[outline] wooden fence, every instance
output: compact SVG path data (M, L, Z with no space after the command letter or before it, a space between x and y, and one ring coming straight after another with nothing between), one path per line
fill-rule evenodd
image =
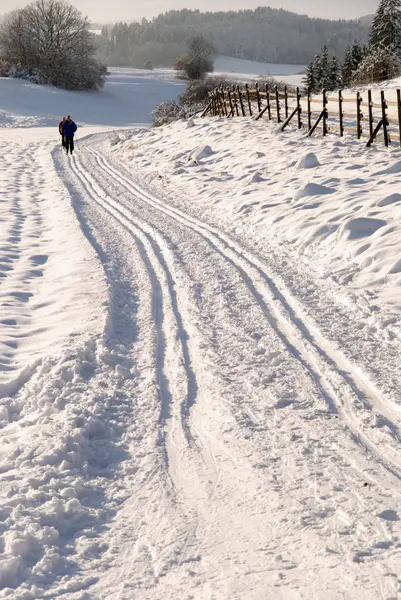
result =
M300 129L307 127L309 137L319 131L325 136L335 131L341 136L351 133L359 139L366 138L368 147L377 139L382 139L386 147L394 141L401 146L401 93L399 89L387 92L396 96L394 100L386 99L384 91L368 90L362 93L358 92L353 96L344 96L342 91L335 93L322 92L320 96L312 95L309 89L301 93L299 87L291 91L286 87L282 90L256 84L252 88L248 85L242 88L235 86L231 88L218 88L209 94L209 103L202 116L210 115L229 118L240 117L252 117L256 120L266 118L281 125L283 131L292 122Z

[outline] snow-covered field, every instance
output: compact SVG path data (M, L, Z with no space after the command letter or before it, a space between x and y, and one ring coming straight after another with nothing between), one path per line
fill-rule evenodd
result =
M290 85L300 86L304 77L305 66L284 64L265 63L223 56L219 56L215 62L215 74L231 77L237 80L242 80L246 82L255 81L261 76L266 77L272 77L278 80L283 81Z
M62 116L69 114L82 126L95 125L121 127L152 122L151 111L162 101L175 99L184 88L183 83L175 79L171 72L157 71L153 72L129 69L111 69L103 92L68 92L48 86L41 86L18 79L0 78L0 127L17 127L50 126L57 128Z
M264 121L206 119L182 122L158 130L121 128L144 118L141 86L133 86L129 72L113 74L126 99L113 114L103 96L75 94L58 110L67 95L0 79L2 119L0 265L0 599L130 600L393 600L401 597L401 425L400 368L401 330L400 269L401 151L365 146L350 138L306 139L296 131L280 133ZM53 129L34 125L54 124L65 111L86 125L74 157L63 155ZM159 99L173 91L157 72L144 80ZM25 97L9 98L13 86L23 86Z

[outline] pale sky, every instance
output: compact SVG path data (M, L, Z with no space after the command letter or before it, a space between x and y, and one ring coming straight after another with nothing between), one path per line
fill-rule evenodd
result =
M72 0L72 4L75 5L92 19L102 22L137 19L144 16L149 18L167 10L184 8L205 10L228 10L251 9L261 5L268 5L275 8L283 8L299 13L335 19L344 18L355 18L375 12L380 0L336 0L332 3L328 0L269 0L265 2L261 0L201 0L145 0L141 3L134 0L89 0ZM0 0L0 14L27 4L27 0Z

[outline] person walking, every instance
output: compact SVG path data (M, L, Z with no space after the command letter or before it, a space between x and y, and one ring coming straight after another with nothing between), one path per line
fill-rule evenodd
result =
M68 115L63 125L62 130L64 134L65 138L65 145L67 156L68 153L72 154L74 150L74 135L77 130L77 126L73 120L71 119L70 115Z
M62 119L60 123L59 124L59 132L61 136L61 139L62 147L65 148L65 136L63 130L63 126L66 120L65 116L64 118L63 116Z

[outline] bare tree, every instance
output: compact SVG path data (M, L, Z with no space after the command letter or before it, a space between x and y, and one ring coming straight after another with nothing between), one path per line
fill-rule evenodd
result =
M0 56L16 69L27 73L28 76L37 74L42 82L69 89L96 89L103 86L106 74L106 68L95 60L96 49L89 28L89 21L75 7L59 0L39 0L25 8L9 14L0 27Z

